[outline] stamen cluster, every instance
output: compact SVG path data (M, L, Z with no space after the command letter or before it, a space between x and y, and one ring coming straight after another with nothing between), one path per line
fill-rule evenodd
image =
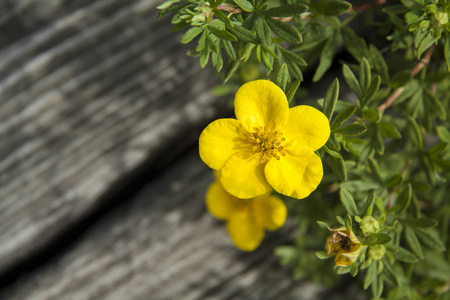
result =
M280 155L285 157L285 152L282 143L286 139L282 136L282 132L272 131L274 132L268 130L264 127L259 127L253 134L250 140L253 145L249 147L254 151L261 153L261 162L266 162L272 157L277 158L275 159L280 160Z

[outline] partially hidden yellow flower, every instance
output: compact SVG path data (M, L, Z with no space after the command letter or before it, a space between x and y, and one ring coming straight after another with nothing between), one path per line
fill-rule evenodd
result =
M227 222L227 230L235 246L244 251L254 251L260 244L264 236L264 230L274 231L280 228L285 223L287 212L286 206L282 200L275 196L269 194L265 194L249 199L240 199L226 192L218 180L209 185L206 195L206 204L208 211L217 218Z
M320 111L312 107L303 105L290 108L284 92L275 84L267 80L256 80L243 85L236 94L234 103L236 119L218 119L207 126L202 133L199 140L199 150L201 159L211 168L222 172L220 180L225 190L239 198L250 198L267 193L273 188L279 193L299 199L305 198L316 189L323 176L323 169L321 159L313 152L325 144L330 134L330 129L327 117Z
M331 236L327 239L326 249L328 254L336 253L335 262L335 267L340 266L348 266L357 260L360 253L361 248L361 244L353 232L348 230L344 228L338 229L330 229L332 232Z

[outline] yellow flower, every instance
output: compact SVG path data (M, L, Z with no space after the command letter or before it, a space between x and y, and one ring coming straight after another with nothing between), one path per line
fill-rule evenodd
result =
M361 248L361 244L353 232L348 230L344 228L340 228L335 230L331 229L332 233L330 237L329 236L327 240L326 249L328 254L335 253L337 254L335 258L335 267L340 266L348 266L352 263L356 261L359 255Z
M264 236L264 230L274 231L278 229L285 223L287 212L286 206L282 200L275 196L267 194L261 195L251 199L239 199L226 192L218 180L209 185L206 195L206 205L208 209L216 218L227 221L227 230L232 240L236 247L244 251L253 251L259 246Z
M199 141L200 157L211 168L222 172L220 181L225 189L230 193L239 198L250 198L267 193L273 188L279 193L299 199L307 197L319 184L323 176L323 169L321 159L313 152L325 144L330 134L330 129L327 117L322 113L313 107L302 105L290 109L285 94L278 86L268 80L256 80L243 85L237 92L234 103L236 119L219 119L208 125L201 134Z

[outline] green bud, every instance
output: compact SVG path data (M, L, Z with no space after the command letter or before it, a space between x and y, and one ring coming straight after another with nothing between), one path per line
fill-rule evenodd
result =
M386 249L384 245L377 244L375 245L371 245L368 250L369 261L370 260L381 260L385 254L386 253Z
M363 217L360 223L360 227L364 234L372 233L376 233L379 229L379 223L376 219L371 216L366 216L364 217Z

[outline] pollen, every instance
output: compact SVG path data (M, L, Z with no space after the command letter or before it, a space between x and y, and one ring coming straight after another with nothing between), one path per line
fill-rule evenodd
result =
M259 127L255 131L250 138L251 145L248 147L252 150L256 152L261 154L261 163L266 162L272 158L272 157L280 161L281 156L285 156L285 152L282 143L286 140L283 136L282 132L272 131L267 130L265 127Z

